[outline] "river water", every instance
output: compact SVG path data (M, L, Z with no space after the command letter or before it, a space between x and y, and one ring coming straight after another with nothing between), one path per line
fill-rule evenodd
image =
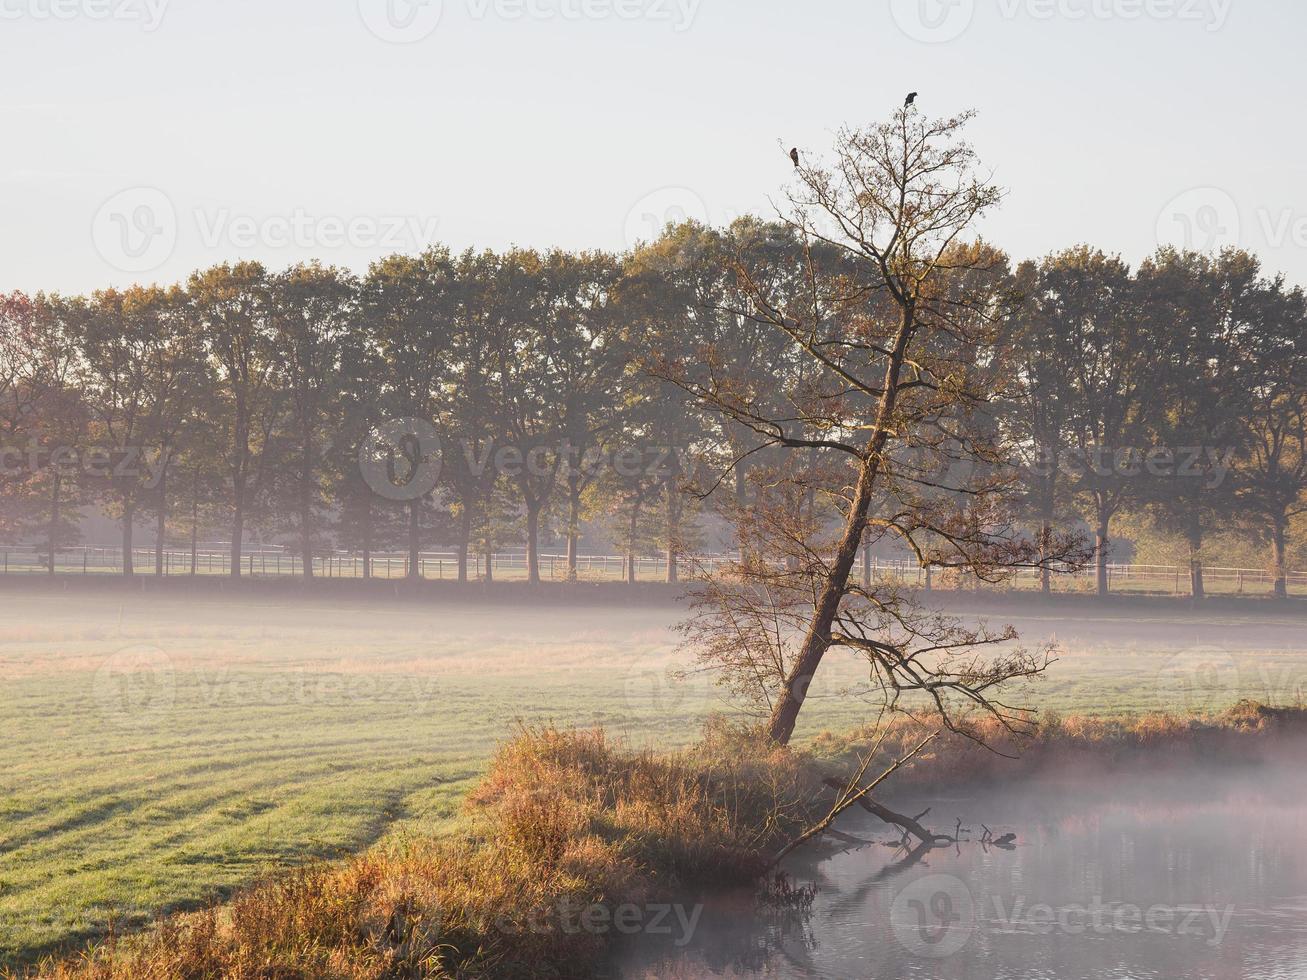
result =
M818 891L808 914L763 908L751 892L704 898L691 939L643 936L624 947L614 973L627 980L654 978L747 977L925 980L1054 980L1307 979L1307 766L1282 761L1274 766L1229 767L1196 773L1118 777L1106 773L1078 783L1065 775L964 798L935 800L927 824L937 832L952 832L956 816L979 838L982 821L998 834L1016 833L1016 847L1004 849L975 842L913 854L887 845L888 828L862 813L840 822L843 832L875 843L834 854L798 854L786 868L794 885L816 884ZM897 800L900 809L918 811L931 801Z

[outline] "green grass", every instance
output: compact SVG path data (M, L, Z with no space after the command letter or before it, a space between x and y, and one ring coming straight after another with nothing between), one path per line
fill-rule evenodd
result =
M457 819L459 803L515 720L604 727L636 744L673 745L692 741L706 715L724 707L708 681L676 682L675 609L536 609L310 601L232 604L167 597L1 593L0 598L0 965L102 934L109 920L128 928L163 910L189 907L221 897L270 868L359 850L384 837ZM1032 640L1058 633L1067 650L1027 701L1064 713L1118 714L1156 710L1221 709L1244 696L1285 704L1307 689L1307 634L1302 620L1198 620L1178 607L1175 619L1073 621L1030 618L1020 622ZM867 707L855 696L863 674L851 660L835 661L815 689L802 734L849 728L867 720Z

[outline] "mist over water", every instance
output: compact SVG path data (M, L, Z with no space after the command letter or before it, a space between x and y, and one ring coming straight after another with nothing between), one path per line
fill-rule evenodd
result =
M863 980L867 978L1097 980L1193 978L1275 980L1307 976L1307 774L1297 762L1307 744L1297 739L1261 765L1095 776L1083 780L1064 774L955 799L897 801L911 813L933 803L929 824L951 834L956 816L979 837L982 822L998 833L1016 832L1018 844L1012 851L974 843L931 850L918 859L882 843L894 836L888 827L861 813L839 824L844 832L877 843L820 859L811 854L797 856L787 867L796 885L816 884L819 891L810 915L759 911L747 896L710 896L693 940L681 948L644 937L625 953L615 975L626 978L734 976Z

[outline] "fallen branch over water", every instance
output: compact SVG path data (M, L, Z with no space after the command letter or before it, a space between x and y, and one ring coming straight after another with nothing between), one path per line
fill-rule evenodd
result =
M924 812L916 817L912 817L897 813L869 798L863 798L857 801L863 809L889 824L898 826L922 843L934 846L942 846L958 842L954 836L934 834L919 822L930 810ZM823 781L827 786L838 787L838 781L828 779Z
M826 816L780 850L772 860L769 867L773 867L799 847L826 831L839 816L851 806L858 804L874 813L888 815L882 818L906 827L901 821L911 822L924 834L928 833L911 819L896 814L872 800L869 795L881 784L922 752L940 734L936 732L923 739L909 751L893 763L866 787L860 786L884 739L884 734L865 756L857 771L849 781L842 783L832 778L823 779L824 784L837 790L838 795L836 802Z

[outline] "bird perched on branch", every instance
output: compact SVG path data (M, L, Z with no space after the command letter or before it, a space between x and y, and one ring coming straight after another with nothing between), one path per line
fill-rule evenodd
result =
M789 155L796 169L800 168L800 160L798 148L791 148Z
M904 105L905 108L914 105L919 93L914 91L908 94L905 100Z

